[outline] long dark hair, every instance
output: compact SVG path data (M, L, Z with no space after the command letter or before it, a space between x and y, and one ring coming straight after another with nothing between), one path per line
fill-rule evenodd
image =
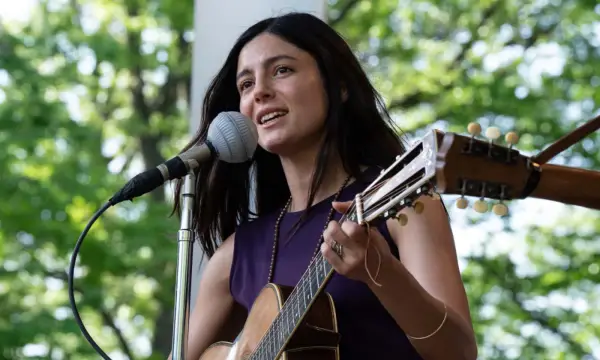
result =
M326 89L329 104L325 129L325 138L316 163L316 169L313 175L307 207L313 202L316 191L320 185L330 156L337 151L341 158L345 172L360 179L361 166L388 166L405 148L380 96L371 84L349 46L337 32L317 17L303 13L289 13L282 16L265 19L252 26L241 35L231 50L222 67L210 84L203 102L201 125L194 137L182 152L205 140L210 122L222 111L239 111L240 98L236 86L237 59L242 48L259 34L267 32L277 36L312 55L319 67ZM238 222L249 221L251 216L259 216L276 210L285 204L290 194L279 157L258 146L252 161L236 164L215 161L204 163L198 172L196 188L197 196L194 212L194 230L206 254L211 257L220 243L234 232ZM179 199L182 182L178 182L176 187L174 212L179 209ZM255 195L256 214L250 211L250 198ZM252 177L257 183L251 187Z

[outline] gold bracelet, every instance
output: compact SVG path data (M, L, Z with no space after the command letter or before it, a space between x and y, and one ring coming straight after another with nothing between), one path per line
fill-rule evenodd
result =
M428 335L423 337L413 337L405 333L408 338L414 340L421 340L429 338L435 335L442 328L446 321L448 313L446 304L444 302L444 308L445 312L444 317L441 323L435 331Z

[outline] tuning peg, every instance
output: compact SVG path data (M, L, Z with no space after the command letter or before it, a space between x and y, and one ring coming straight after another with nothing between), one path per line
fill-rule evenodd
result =
M469 146L467 150L467 154L471 152L473 147L473 139L481 133L481 127L480 123L472 122L468 124L467 130L469 134L471 134L470 140L469 142Z
M473 206L474 210L479 213L484 213L488 211L488 204L482 199L480 199L476 201Z
M501 134L499 128L495 127L491 127L487 129L486 130L486 136L489 140L488 152L488 156L492 157L492 150L494 141L498 139L499 138Z
M396 217L397 220L401 226L405 226L407 224L408 220L407 216L404 214L398 214Z
M499 202L501 203L495 204L492 208L493 213L499 216L504 216L508 214L508 208L503 202Z
M425 206L422 202L418 201L416 201L413 206L415 213L420 214L423 212Z
M513 131L509 132L505 135L505 140L510 146L511 147L515 145L518 142L519 138L518 134L515 132L511 132Z
M519 136L514 132L510 132L505 135L505 142L509 144L508 149L506 153L506 161L509 162L511 161L511 155L512 157L511 151L512 147L518 142L519 138Z
M475 122L471 122L470 124L469 122L467 129L468 133L472 135L472 137L478 136L481 132L481 126L480 124Z
M489 127L491 128L487 128L486 131L485 135L490 141L490 143L499 138L501 134L499 128L495 127Z
M468 205L468 201L466 198L462 197L460 197L456 202L456 207L459 209L466 209Z

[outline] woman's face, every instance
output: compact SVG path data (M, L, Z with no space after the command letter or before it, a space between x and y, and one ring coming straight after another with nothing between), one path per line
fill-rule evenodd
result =
M285 156L303 151L310 147L320 146L327 112L327 96L318 66L314 58L308 53L272 34L264 33L251 40L241 51L238 60L236 85L240 96L240 111L253 120L257 126L259 137L259 145L270 152Z

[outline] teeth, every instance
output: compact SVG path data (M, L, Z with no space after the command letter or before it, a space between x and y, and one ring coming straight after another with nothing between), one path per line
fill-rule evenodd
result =
M260 123L263 124L277 117L282 116L286 114L286 112L278 111L280 112L273 112L265 115L260 119Z

